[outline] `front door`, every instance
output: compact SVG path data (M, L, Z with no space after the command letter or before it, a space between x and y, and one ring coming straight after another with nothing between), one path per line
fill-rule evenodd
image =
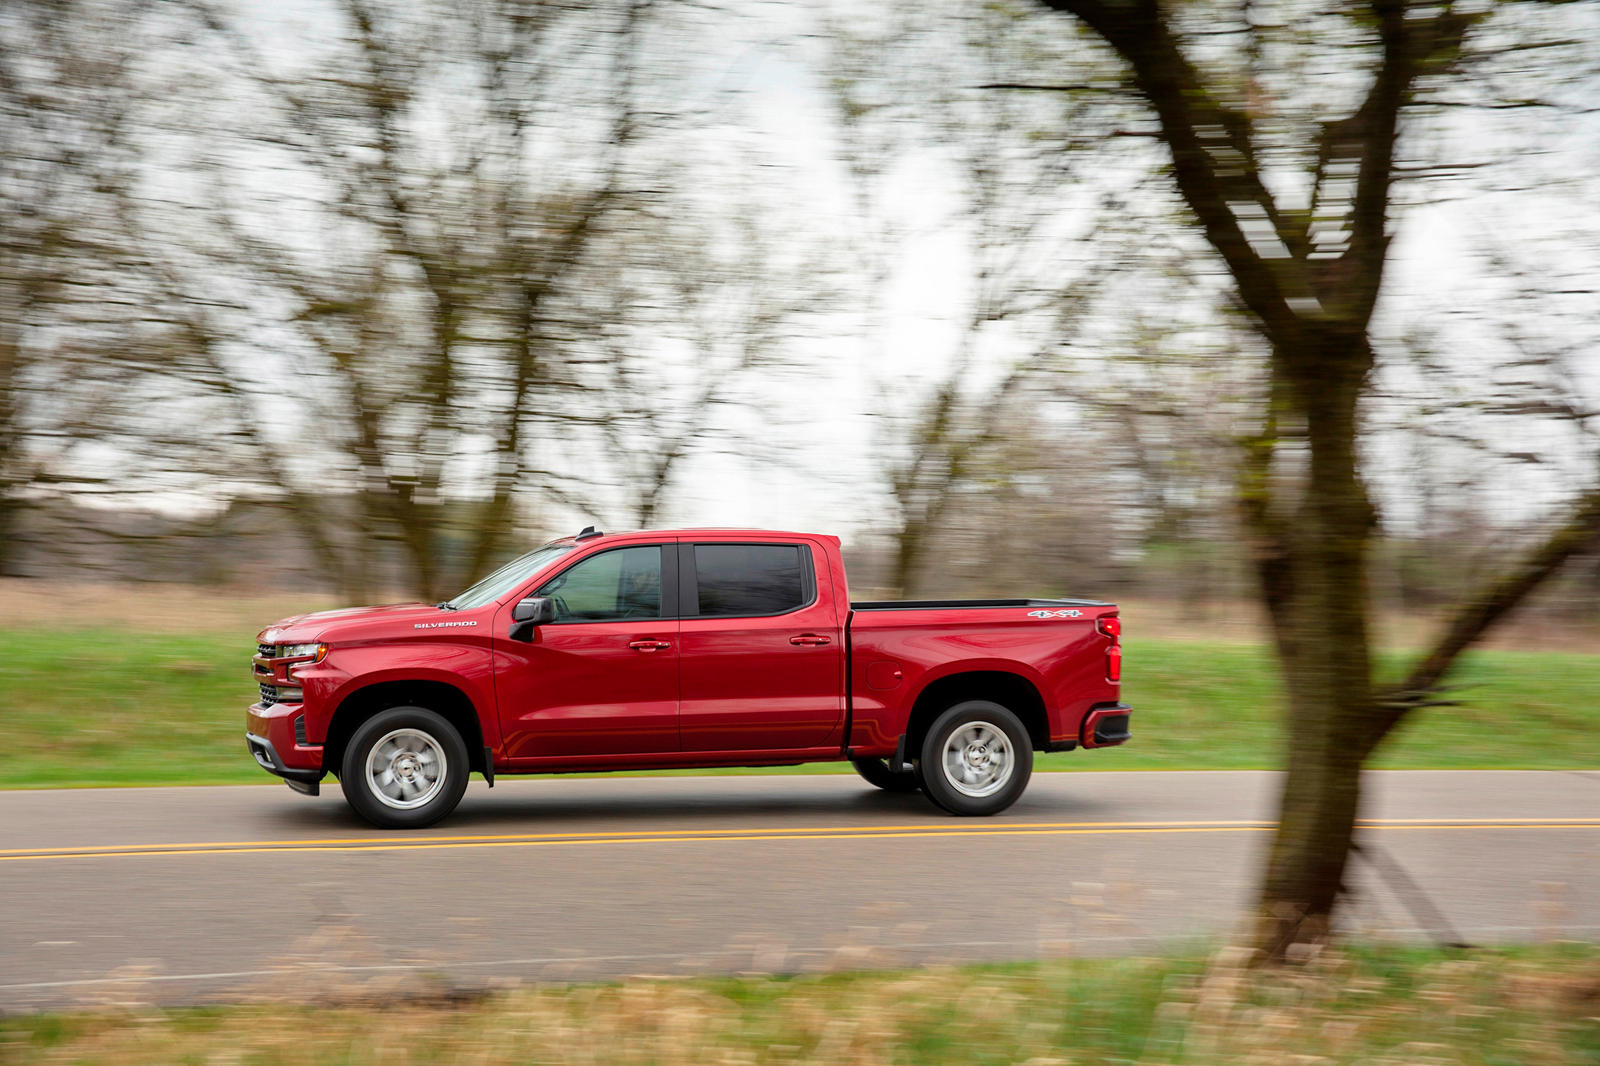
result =
M673 603L674 546L651 544L605 549L575 562L530 594L551 598L556 608L557 621L535 627L531 643L497 638L495 686L506 755L514 760L554 757L635 755L678 752L678 621L663 617L663 605ZM496 613L497 634L509 629L512 602Z
M814 565L811 543L697 543L680 548L681 733L684 752L782 751L817 748L839 743L843 717L842 626L834 611L834 595L818 596L818 580L826 580L825 570Z

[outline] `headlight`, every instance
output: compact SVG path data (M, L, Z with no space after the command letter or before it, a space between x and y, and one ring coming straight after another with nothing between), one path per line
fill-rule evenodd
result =
M279 658L309 658L314 662L320 662L326 655L328 648L327 644L297 644L280 646L278 654Z

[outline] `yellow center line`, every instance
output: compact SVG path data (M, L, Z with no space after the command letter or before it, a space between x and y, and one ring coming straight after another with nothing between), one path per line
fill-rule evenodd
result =
M85 858L346 851L350 852L665 843L692 843L911 838L1268 832L1275 827L1266 822L1090 823L1023 823L968 829L892 826L682 830L461 837L432 837L397 843L393 837L239 842L196 844L117 846L15 850L0 855L0 862ZM1359 828L1390 830L1515 830L1600 829L1600 820L1556 819L1538 821L1406 820L1361 822Z
M409 836L410 846L425 844L621 839L691 836L699 839L723 836L812 834L822 832L837 834L876 834L905 831L930 831L927 823L845 826L694 828L440 836ZM365 844L394 845L398 833L380 836L315 838L285 838L281 840L170 842L118 845L81 845L44 848L2 849L0 856L77 852L140 852L148 850L255 848L269 849L275 846L347 846ZM1129 830L1201 827L1251 829L1274 824L1266 820L1168 820L1164 821L994 822L984 832L997 833L1030 829L1106 829ZM1600 818L1541 818L1459 819L1363 819L1357 825L1372 828L1428 827L1531 826L1569 825L1581 828L1600 823ZM932 832L958 832L954 828Z
M926 823L847 826L698 828L439 836L410 836L408 847L448 843L539 842L553 841L689 837L708 839L720 836L740 838L752 833L770 836L825 833L836 834L878 834L906 831L930 831ZM364 844L395 845L397 833L381 836L314 838L285 838L281 840L170 842L119 845L97 844L40 848L0 849L0 856L32 856L56 853L138 853L195 849L218 850L251 848L259 850L297 846L321 846L346 847ZM985 832L996 834L1032 829L1105 829L1128 830L1180 828L1256 829L1274 824L1266 820L1171 820L1167 821L1022 822L993 823ZM1600 823L1594 818L1506 818L1498 819L1413 819L1361 820L1357 825L1364 828L1443 827L1521 826L1542 827L1565 824L1581 828ZM955 828L931 832L958 832Z
M712 837L717 835L839 833L873 833L928 830L927 823L851 826L766 827L652 829L558 833L526 833L487 835L417 836L410 838L418 844L511 841L517 842L684 836ZM82 851L140 851L153 848L166 849L206 848L211 849L256 847L265 849L275 845L323 845L394 844L396 833L381 836L239 841L167 842L121 845L88 845L0 850L0 856ZM1263 821L1209 820L1195 821L997 823L992 831L1011 829L1117 828L1208 827L1252 827L1269 824Z
M272 847L208 847L150 848L137 853L111 849L101 852L35 853L31 855L0 855L0 864L72 858L126 858L141 855L257 855L269 852L432 852L454 848L515 848L572 847L589 844L716 844L730 840L878 840L911 837L974 837L1085 836L1123 832L1265 832L1272 827L1263 823L1237 826L1148 826L1142 829L1120 828L1046 829L919 829L915 831L806 831L758 832L717 831L717 836L620 836L586 837L573 834L552 839L478 840L446 840L401 844L283 845Z

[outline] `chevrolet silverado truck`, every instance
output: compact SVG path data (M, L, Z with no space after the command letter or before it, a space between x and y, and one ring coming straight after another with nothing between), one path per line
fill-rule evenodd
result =
M894 792L921 789L936 806L957 815L992 815L1015 803L1031 776L1034 752L1113 746L1129 740L1130 708L1119 701L1120 623L1116 605L1079 598L850 602L838 537L726 528L601 534L591 528L518 556L451 600L327 611L288 618L261 630L252 669L261 696L247 711L247 746L259 765L311 796L330 772L359 816L382 828L418 828L435 823L456 808L474 771L493 785L496 775L849 761L868 783Z

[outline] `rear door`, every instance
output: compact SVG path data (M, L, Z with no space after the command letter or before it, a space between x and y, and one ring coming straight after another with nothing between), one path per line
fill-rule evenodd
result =
M683 615L679 623L680 731L684 752L738 752L812 749L839 744L843 715L843 635L832 590L818 587L827 580L827 568L810 541L790 540L725 542L704 540L680 545L679 592Z

